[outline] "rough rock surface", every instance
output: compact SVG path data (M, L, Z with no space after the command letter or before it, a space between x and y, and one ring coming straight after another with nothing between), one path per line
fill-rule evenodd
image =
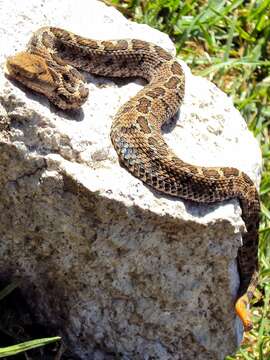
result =
M120 167L109 137L112 118L118 107L139 90L143 84L139 81L112 81L87 75L91 96L81 111L69 114L55 108L45 99L8 80L1 70L0 77L0 170L0 274L23 279L22 291L40 322L57 329L80 359L153 359L223 359L225 355L234 352L241 333L237 327L232 304L239 284L235 259L244 227L238 202L234 200L210 206L197 205L157 194ZM261 161L259 147L229 98L208 81L192 75L184 64L187 79L185 101L175 122L164 130L164 135L172 148L185 160L200 165L234 166L246 171L258 184ZM94 0L37 1L1 0L0 4L1 64L3 70L6 57L24 48L33 31L44 25L59 26L88 37L99 38L138 38L154 42L174 53L173 45L167 36L151 28L128 21L114 9Z

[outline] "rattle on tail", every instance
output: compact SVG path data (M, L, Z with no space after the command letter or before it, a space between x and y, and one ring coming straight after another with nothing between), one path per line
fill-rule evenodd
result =
M165 142L160 131L162 124L176 113L183 100L184 95L185 79L181 66L168 52L153 44L136 39L126 40L99 41L84 38L62 29L51 27L44 27L35 32L28 45L27 50L7 59L7 70L10 76L33 90L43 94L53 103L61 109L71 109L80 107L86 100L88 93L84 80L77 68L98 75L113 77L140 77L145 79L148 83L140 92L121 107L114 118L111 129L111 139L120 160L131 173L160 192L201 203L211 203L236 198L240 201L242 215L247 231L243 236L243 246L239 249L237 258L241 281L238 299L235 306L236 311L243 323L245 330L250 330L252 326L249 303L254 293L258 279L258 267L257 256L260 203L258 193L254 184L246 174L234 168L224 167L201 167L186 163L174 155Z

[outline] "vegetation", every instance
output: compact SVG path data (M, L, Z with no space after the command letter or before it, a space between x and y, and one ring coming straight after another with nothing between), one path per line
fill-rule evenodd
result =
M111 0L105 2L113 4L127 16L138 22L147 24L168 34L176 45L177 55L190 66L194 74L205 76L232 97L235 105L243 115L261 146L263 157L263 171L260 191L262 206L259 253L260 269L259 302L253 306L253 312L255 327L250 333L246 334L242 345L235 357L229 356L226 360L255 360L270 360L270 308L269 304L270 290L270 174L270 144L269 140L270 108L270 0L234 0L228 1L220 0L200 1L190 0L159 0L153 1L141 0Z
M24 354L26 351L44 346L45 345L52 343L61 339L62 338L58 337L53 337L37 339L24 342L18 344L5 347L0 347L0 358L4 358L22 353ZM9 338L13 338L8 328L14 326L16 323L16 321L10 321L11 319L10 315L12 313L13 316L14 314L13 308L10 314L6 305L2 307L5 308L5 315L7 316L9 325L4 329L0 324L0 334L3 335L3 333L9 337ZM0 291L0 301L4 299L18 287L20 283L13 281L15 282L8 285ZM24 359L29 359L25 353ZM3 336L1 336L1 343L3 343ZM2 322L5 316L1 316ZM38 354L38 358L40 358L40 354Z
M270 110L270 0L212 0L208 1L204 0L154 0L103 0L107 3L113 4L128 17L138 22L147 24L169 34L176 46L178 56L190 66L194 74L205 76L232 97L235 105L243 115L261 146L263 157L263 171L260 191L262 206L259 253L260 265L260 283L258 289L258 302L253 307L253 313L255 328L245 336L242 345L235 356L228 356L225 360L270 360L270 262L270 144L269 140ZM4 348L0 348L0 359L39 346L59 340L59 337L35 340ZM11 335L11 330L5 327L5 323L11 323L7 304L4 304L5 314L1 318L0 334L7 336L9 340L20 337ZM15 289L17 285L10 285L0 292L0 300L5 301L8 294ZM58 355L52 358L57 359L63 358L57 350ZM33 358L41 358L41 353L37 353ZM27 354L23 358L28 359Z

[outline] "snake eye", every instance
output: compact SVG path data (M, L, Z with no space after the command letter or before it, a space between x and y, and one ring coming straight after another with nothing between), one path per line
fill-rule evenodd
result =
M70 81L70 76L67 74L65 73L62 75L64 80L65 81L67 82Z
M47 70L45 69L41 69L36 73L39 75L43 75L47 73Z
M30 73L35 74L35 76L41 76L47 73L47 66L46 68L45 63L36 61L29 65L28 69Z

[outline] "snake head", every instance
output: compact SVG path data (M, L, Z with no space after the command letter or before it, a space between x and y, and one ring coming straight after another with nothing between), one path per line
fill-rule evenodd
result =
M27 87L46 96L49 100L61 109L74 109L80 107L85 101L88 95L88 89L84 87L83 79L79 72L68 65L64 66L58 66L61 70L56 71L49 61L38 55L27 52L21 52L8 58L6 64L6 72L8 76L18 81Z
M20 52L15 55L8 58L6 64L6 71L9 76L20 82L24 85L38 92L45 94L49 92L50 93L55 90L56 86L54 82L45 60L40 56L33 54L25 52Z

